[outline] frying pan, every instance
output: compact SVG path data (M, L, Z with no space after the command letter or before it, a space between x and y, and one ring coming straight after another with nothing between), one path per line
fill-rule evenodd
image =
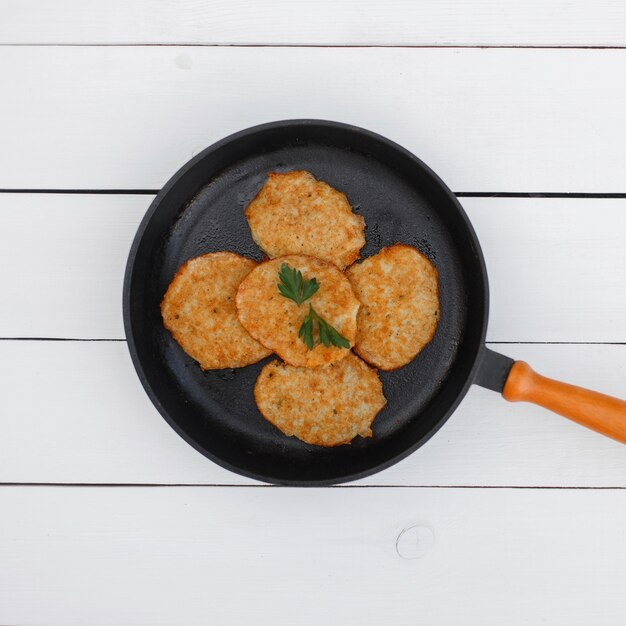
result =
M178 434L207 457L231 471L266 482L304 486L325 485L363 478L393 464L419 448L444 424L473 383L501 393L508 400L533 402L626 443L626 402L541 377L525 365L484 347L488 315L488 280L483 256L474 230L455 196L435 173L407 150L377 134L347 124L315 120L288 120L256 126L223 139L189 161L169 181L154 200L139 227L130 252L124 282L123 315L130 354L142 384L157 409ZM269 359L243 369L204 371L184 353L163 327L158 306L177 268L189 258L212 251L230 250L260 261L264 255L252 240L243 210L264 183L268 172L304 169L346 194L354 210L365 217L367 243L360 255L367 258L382 247L399 242L416 247L436 264L440 282L440 321L433 339L411 364L393 372L379 372L388 403L373 424L374 436L334 448L315 447L282 434L263 418L254 404L253 387L261 368Z

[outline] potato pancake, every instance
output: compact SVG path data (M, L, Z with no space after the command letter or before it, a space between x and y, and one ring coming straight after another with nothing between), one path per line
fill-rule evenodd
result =
M257 380L254 390L256 403L263 416L286 435L293 436L309 444L328 447L348 443L356 436L367 437L372 436L371 423L386 403L378 373L349 351L345 358L327 367L314 369L295 367L275 360L264 366Z
M349 268L346 273L362 305L357 320L357 335L354 350L367 362L383 370L392 370L407 365L429 343L435 332L439 318L438 272L428 259L417 250L407 245L396 244L382 250L377 254Z
M256 265L254 261L230 252L215 252L191 259L181 266L171 282L161 303L161 312L165 326L187 354L196 360L204 370L240 367L254 363L268 356L272 352L253 339L239 322L235 304L235 296L240 283Z
M334 345L325 346L320 343L309 349L298 333L311 307L353 346L356 334L359 303L348 280L343 273L332 263L308 256L290 255L259 264L242 282L237 292L236 303L240 322L249 333L269 350L274 352L289 364L302 367L316 367L329 364L344 358L349 352L349 348L341 348ZM284 264L301 272L305 280L316 279L320 287L311 298L299 304L281 294L278 289L280 268ZM318 332L314 331L315 340L319 338Z
M270 173L265 184L245 210L253 238L270 258L293 254L311 255L333 263L343 269L359 258L359 252L365 243L365 223L363 217L354 213L345 195L324 182L318 180L307 171L293 171L285 173Z

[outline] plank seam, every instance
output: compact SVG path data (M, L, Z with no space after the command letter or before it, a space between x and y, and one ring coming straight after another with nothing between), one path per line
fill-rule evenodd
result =
M294 489L290 486L267 484L239 484L217 483L88 483L66 482L0 482L0 488L5 487L9 488L22 487L79 488L195 488L280 489ZM475 490L481 489L502 490L558 490L615 491L626 490L626 486L578 486L570 485L566 486L544 485L427 485L385 484L369 485L336 485L315 487L319 489L435 489L450 490L454 489Z
M126 342L126 338L77 338L55 337L0 337L0 341L42 341L65 342Z
M156 195L160 191L157 189L37 189L8 188L4 189L0 189L0 193L29 194L63 194L74 195L78 194L101 195Z
M0 43L0 47L117 47L121 48L136 47L177 47L252 48L288 48L351 49L518 49L541 50L626 50L626 45L616 45L550 44L395 44L313 44L255 43L229 43L225 42L213 43L196 42L192 43L119 42L110 43L12 43Z

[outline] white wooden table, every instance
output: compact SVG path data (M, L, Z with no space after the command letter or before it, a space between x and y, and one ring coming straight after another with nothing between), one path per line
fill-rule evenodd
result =
M123 269L134 230L157 190L177 168L203 147L240 128L282 118L309 117L346 121L377 131L401 143L431 165L460 197L482 241L491 282L492 308L488 340L497 350L530 361L540 372L622 397L626 396L626 8L624 1L508 0L254 2L113 0L0 1L0 275L0 624L69 624L476 625L529 624L598 625L626 623L626 448L532 406L507 404L495 393L474 387L450 421L425 447L393 468L362 481L337 488L298 490L264 486L221 469L187 446L156 413L137 380L125 344L120 312Z

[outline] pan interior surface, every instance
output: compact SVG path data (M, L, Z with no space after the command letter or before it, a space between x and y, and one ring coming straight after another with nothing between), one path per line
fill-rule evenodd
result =
M182 168L155 200L139 230L130 256L125 285L125 323L130 350L140 377L153 402L174 429L199 450L226 468L263 481L304 485L329 484L365 476L392 464L426 441L444 421L466 391L483 340L487 314L487 287L481 253L470 225L454 197L427 167L398 146L366 131L335 123L302 121L271 124L237 134L213 146ZM251 237L243 210L263 184L268 172L304 169L346 194L355 212L366 218L366 245L360 255L365 259L385 246L400 242L416 247L436 265L439 274L441 317L434 339L411 364L392 372L380 372L388 404L373 422L374 437L334 448L314 447L284 435L263 419L252 398L255 381L265 361L237 370L204 371L186 355L163 327L158 306L177 268L189 258L208 252L230 250L260 261L264 256Z

